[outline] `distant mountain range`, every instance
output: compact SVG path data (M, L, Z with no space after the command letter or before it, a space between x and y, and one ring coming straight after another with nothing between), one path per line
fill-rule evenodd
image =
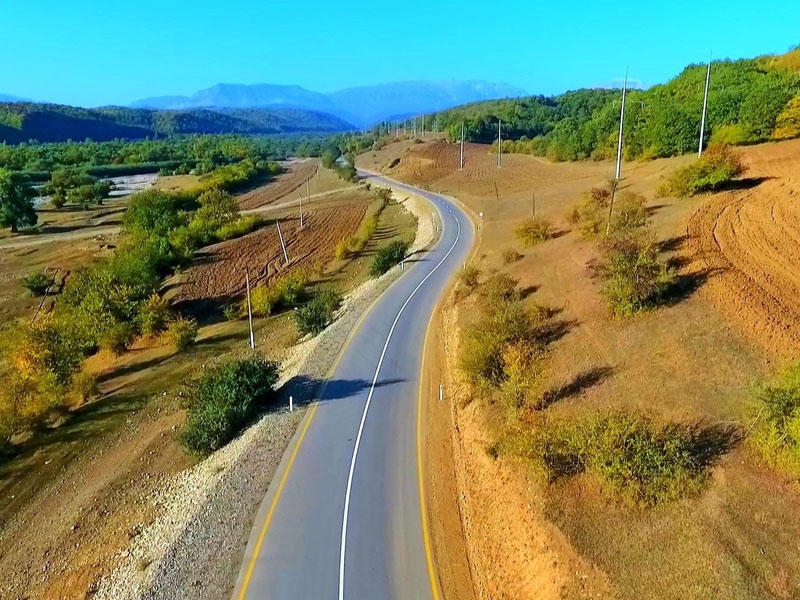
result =
M137 108L181 110L200 108L295 108L330 113L359 127L366 127L398 116L431 113L475 101L526 96L526 91L508 85L477 81L446 80L433 82L423 81L410 81L349 88L329 94L318 93L298 86L262 84L251 85L219 84L189 96L167 96L148 98L134 102L131 106Z
M55 142L90 139L97 141L105 141L117 138L130 139L181 134L224 134L332 133L353 130L353 125L331 114L300 109L280 108L157 110L120 107L108 107L89 109L61 105L24 102L0 103L0 142L15 144L31 140L42 142Z

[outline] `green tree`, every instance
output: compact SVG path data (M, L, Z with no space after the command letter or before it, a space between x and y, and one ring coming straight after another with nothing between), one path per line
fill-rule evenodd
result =
M32 189L19 173L15 173L5 169L0 169L0 227L10 227L12 232L17 232L20 227L36 225L37 219L37 214L34 208L33 201L34 193Z

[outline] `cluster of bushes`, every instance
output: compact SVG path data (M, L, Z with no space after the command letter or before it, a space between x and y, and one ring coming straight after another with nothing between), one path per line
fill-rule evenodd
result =
M630 317L659 303L674 280L674 272L659 257L659 248L651 233L644 229L619 232L602 240L600 245L602 260L598 270L604 281L601 290L604 298L612 314L618 317Z
M409 247L408 243L402 240L396 240L379 248L376 253L370 266L370 275L377 277L382 275L405 259Z
M578 422L548 422L543 419L537 424L519 429L505 441L507 450L529 459L540 468L548 481L585 472L593 474L608 484L613 492L637 504L648 506L671 501L698 492L707 480L706 466L715 453L724 448L710 448L704 431L698 427L672 424L659 426L639 414L616 413L608 415L597 415Z
M4 382L0 389L0 449L9 444L12 436L21 431L41 426L52 412L62 410L68 403L75 376L85 355L80 343L59 323L48 315L33 322L21 320L5 325L0 332L0 379Z
M233 191L241 189L259 179L276 175L281 172L281 168L277 163L261 160L256 162L247 158L238 162L218 167L201 176L200 181L206 188Z
M800 473L800 365L795 364L785 369L771 384L763 386L756 391L755 414L755 422L752 429L752 443L766 461L774 465L782 467L793 473Z
M480 313L476 321L466 329L460 360L461 369L476 389L486 392L498 392L505 404L513 409L534 407L536 401L536 385L541 373L541 362L546 348L547 338L546 324L550 317L549 311L537 306L527 307L523 304L517 281L503 274L493 275L478 288L478 274L472 269L464 269L461 280L472 289L478 289L481 296Z
M304 272L296 272L278 278L268 285L256 285L251 292L251 308L254 315L259 316L269 316L281 310L290 310L299 306L307 297L308 278ZM247 306L247 298L242 300L239 314L246 314Z
M301 333L306 334L317 335L323 331L333 320L335 313L340 307L342 302L342 298L340 294L334 290L326 289L316 293L311 299L295 311L294 315L296 324Z
M370 211L361 223L357 232L345 240L341 240L337 245L335 249L335 257L340 260L348 258L362 251L377 230L380 216L383 211L391 200L391 190L384 188L373 188L373 192L376 198L379 202L372 211Z
M185 406L188 413L187 420L180 434L180 441L191 452L200 456L205 456L222 447L235 437L256 413L267 406L272 399L279 372L279 365L273 362L255 358L243 360L234 360L206 370L198 380L189 385L185 398Z
M581 202L569 212L568 219L572 224L578 226L579 230L584 238L591 239L602 235L628 231L645 226L647 222L647 216L644 196L625 190L617 191L612 181L605 185L595 187L585 194Z
M112 188L111 182L100 180L86 171L74 168L64 168L53 171L49 180L42 189L43 194L50 196L52 205L56 208L62 208L67 202L85 206L91 204L102 205L103 201L107 198Z
M43 296L51 285L53 278L49 276L43 271L36 271L25 276L22 281L23 287L30 292L33 297Z
M739 155L728 145L715 145L708 148L702 156L688 165L678 169L664 182L658 187L658 195L662 196L689 197L700 193L717 191L730 184L742 175L746 170Z
M552 235L552 226L546 221L539 218L529 217L521 222L514 230L514 235L521 244L525 247L531 247L548 240Z
M659 247L654 235L649 229L644 197L626 190L617 191L615 182L593 188L568 215L570 222L578 227L584 238L598 239L602 258L596 270L603 280L601 291L611 313L619 317L630 317L641 311L656 305L661 301L673 282L675 274L660 257Z

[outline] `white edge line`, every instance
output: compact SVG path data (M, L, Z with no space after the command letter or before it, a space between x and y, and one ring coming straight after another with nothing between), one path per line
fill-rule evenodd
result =
M382 364L390 341L396 326L405 308L423 285L439 268L454 250L460 238L461 232L461 225L458 219L453 217L458 227L456 237L451 247L438 263L420 282L408 297L398 312L390 329L381 353L370 388L360 422L351 460L345 497L340 548L339 577L339 591L338 596L339 600L344 600L344 592L346 541L349 507L354 471L361 439L368 411ZM448 205L449 201L440 196L436 196Z

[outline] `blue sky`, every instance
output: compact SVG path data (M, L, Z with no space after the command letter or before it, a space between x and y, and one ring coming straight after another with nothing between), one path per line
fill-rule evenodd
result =
M493 2L416 0L359 2L353 1L185 1L8 0L0 25L0 93L81 105L124 104L149 95L188 94L219 82L298 84L324 93L351 86L411 79L483 79L516 85L532 93L554 93L620 79L628 65L631 77L647 85L662 82L677 74L686 64L705 60L712 48L716 57L745 57L785 51L800 43L800 2L793 0L674 0L667 2L616 0L582 0Z

